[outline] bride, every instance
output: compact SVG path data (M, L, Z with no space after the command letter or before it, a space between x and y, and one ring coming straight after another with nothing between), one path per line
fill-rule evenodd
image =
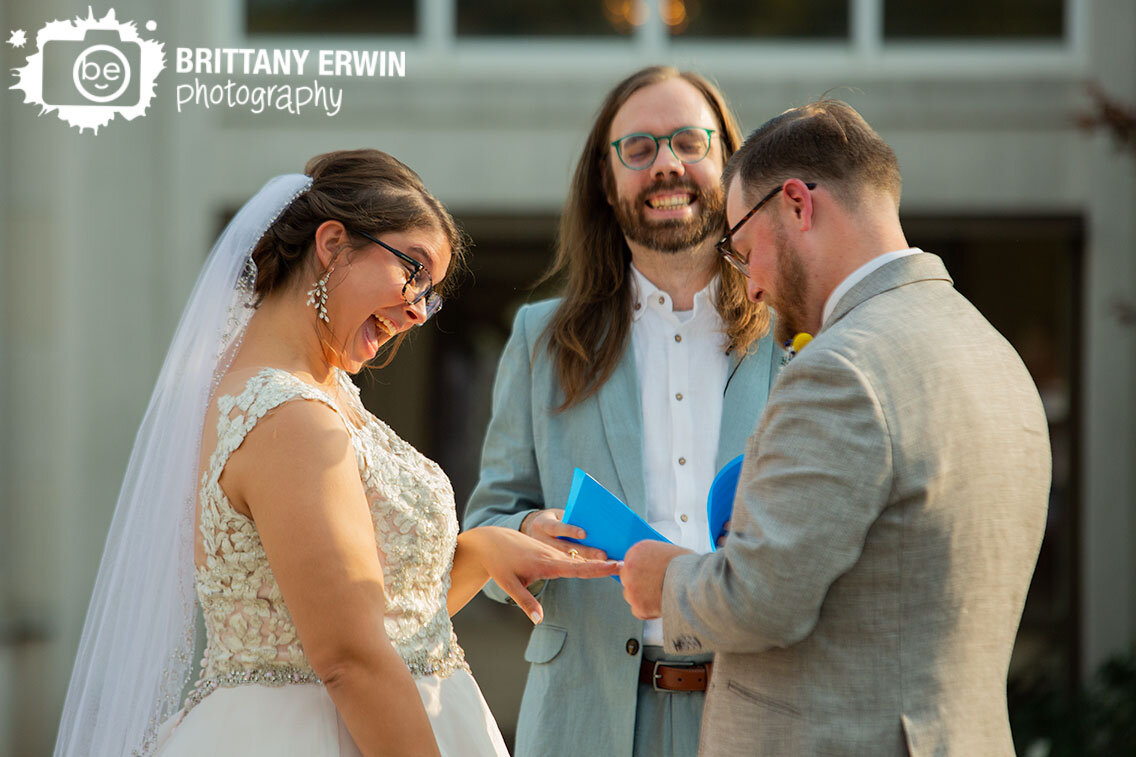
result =
M452 490L443 472L366 411L349 376L439 310L442 280L462 260L463 239L450 215L407 166L377 150L356 150L318 155L301 174L276 177L245 205L218 239L179 325L136 441L102 560L62 718L55 755L500 755L505 746L453 634L450 617L492 578L538 623L542 612L525 585L545 577L594 577L616 573L617 564L572 559L513 530L485 527L458 534ZM194 591L204 617L207 639L200 678L182 702L194 647Z

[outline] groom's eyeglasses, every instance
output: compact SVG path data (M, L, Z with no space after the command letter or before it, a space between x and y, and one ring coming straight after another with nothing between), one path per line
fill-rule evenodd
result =
M753 208L740 219L734 226L730 228L722 239L716 244L715 248L721 256L737 270L745 276L749 277L748 266L748 256L743 256L731 247L732 236L737 233L746 222L783 189L783 184L776 187L761 198ZM816 188L817 183L808 181L805 185L810 192Z
M431 277L424 265L412 257L365 232L356 230L353 232L386 249L408 265L408 278L402 289L402 297L407 304L414 305L425 299L426 320L436 314L442 308L443 300L434 290Z

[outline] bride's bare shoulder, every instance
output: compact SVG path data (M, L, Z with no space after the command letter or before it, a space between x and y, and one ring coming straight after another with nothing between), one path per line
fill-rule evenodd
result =
M246 422L243 437L226 462L220 484L239 511L244 512L257 491L277 491L280 482L324 474L330 468L355 458L350 437L343 420L322 392L294 376L273 374L263 378L285 383L293 390L277 397L282 401L265 403L251 424ZM239 397L243 388L264 372L257 372L243 379L239 374L231 376L232 397ZM241 407L233 407L232 412L241 413ZM226 382L222 382L218 394L222 392Z
M338 420L338 411L327 389L316 384L309 376L270 366L240 367L227 373L219 383L215 392L215 410L224 405L229 408L230 415L247 415L251 412L259 416L245 425L250 436L261 426L271 427L277 432L284 430L291 436L302 431L306 423L318 421L321 426L335 420L341 428L343 422ZM222 398L230 398L228 403L221 402Z

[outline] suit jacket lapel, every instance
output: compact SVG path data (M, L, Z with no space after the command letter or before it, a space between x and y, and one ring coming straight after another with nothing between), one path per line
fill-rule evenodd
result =
M646 517L646 502L642 448L642 411L636 371L634 353L629 341L621 362L607 382L596 392L606 437L622 489L625 503L641 516Z
M933 254L924 252L903 257L885 264L868 275L851 288L837 303L830 318L820 331L823 332L864 301L897 287L923 280L945 280L953 285L953 281L939 257Z
M754 431L767 399L770 387L775 376L773 353L775 346L771 335L759 341L756 350L748 354L731 353L730 378L725 391L716 464L719 470L731 459L743 451L747 439Z

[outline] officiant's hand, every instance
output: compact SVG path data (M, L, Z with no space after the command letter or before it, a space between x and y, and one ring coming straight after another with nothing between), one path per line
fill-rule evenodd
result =
M718 538L716 542L716 546L718 549L723 548L725 544L726 538L730 530L731 525L731 521L727 520L723 526L723 531L722 535Z
M623 586L623 595L634 616L644 620L661 617L661 600L663 583L668 565L676 557L683 554L692 554L691 550L686 549L670 543L652 540L645 540L634 544L625 556L623 567L620 571L620 580Z
M581 540L587 537L585 530L562 522L564 510L559 508L550 508L529 513L523 520L520 529L522 533L572 556L577 556L592 560L606 560L607 556L602 550L563 540L557 537L567 537Z
M564 551L529 537L513 529L482 525L461 534L453 571L450 604L451 613L456 612L454 590L465 583L462 577L472 559L484 572L472 593L476 593L488 578L494 580L528 616L535 624L543 620L543 608L527 587L540 579L561 578L596 578L617 575L621 564L617 561L593 560L567 555Z

